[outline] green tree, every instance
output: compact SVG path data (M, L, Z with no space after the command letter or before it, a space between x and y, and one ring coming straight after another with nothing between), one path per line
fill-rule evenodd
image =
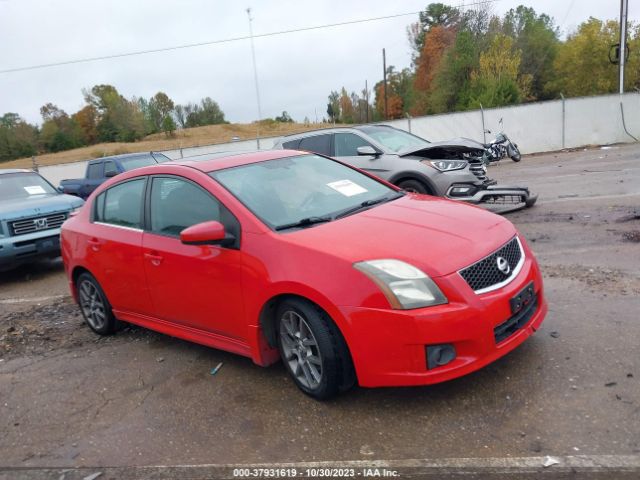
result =
M281 116L277 116L273 119L277 122L288 123L293 123L293 120L287 111L283 111Z
M162 130L165 134L167 137L171 137L175 135L176 125L173 119L170 115L168 115L164 117L162 125Z
M329 101L327 107L327 112L330 122L336 123L340 123L341 116L340 111L340 95L337 91L333 91L329 94L328 99Z
M50 103L46 103L40 110L43 121L43 124L40 133L40 143L43 149L50 152L56 152L76 148L85 144L85 140L83 132L77 122L61 109Z
M514 39L505 35L496 35L489 49L480 54L479 69L471 73L471 80L467 95L467 102L464 108L494 107L518 103L524 97L523 93L528 86L527 81L519 85L518 73L521 60L521 52L514 48Z
M464 109L469 102L469 92L471 73L479 67L479 49L473 34L470 30L462 30L458 34L454 43L445 53L440 66L434 77L432 90L428 102L428 113L440 113Z
M556 92L551 91L545 87L555 76L554 61L560 44L558 30L552 18L545 14L538 15L533 8L520 5L515 9L509 10L505 15L503 23L503 33L515 39L515 46L521 53L521 61L519 69L520 76L528 76L531 80L530 100L542 100L556 97Z
M618 67L609 62L608 57L610 46L618 42L619 31L617 22L612 20L605 22L594 18L590 18L579 26L577 31L568 36L567 40L560 45L554 64L556 75L547 85L548 90L560 92L567 96L582 96L616 92L618 88ZM630 34L630 49L632 53L626 66L625 89L631 89L639 84L640 57L638 53L640 45L640 39L637 25L631 23Z
M164 131L165 118L171 115L174 109L174 102L163 92L158 92L145 104L145 102L140 103L147 125L147 132L152 133Z
M130 101L119 94L116 88L110 85L96 85L90 90L83 91L86 103L96 108L97 120L96 128L98 141L112 142L116 141L129 142L140 139L145 133L145 118L138 101Z
M38 131L36 127L27 123L18 114L10 112L3 115L0 119L0 161L5 161L13 159L35 155L37 153Z

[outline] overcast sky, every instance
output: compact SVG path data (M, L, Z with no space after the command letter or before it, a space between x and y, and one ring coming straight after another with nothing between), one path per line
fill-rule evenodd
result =
M252 7L254 35L325 24L420 11L430 2L426 0L393 2L386 0L347 1L329 0L304 1L300 0L84 0L0 0L0 70L99 56L246 36L249 28L245 7ZM30 122L40 122L39 107L50 101L71 114L83 106L82 89L98 84L112 84L126 97L138 96L149 97L162 90L179 104L210 96L219 103L230 122L248 122L258 118L249 40L233 42L174 51L11 73L0 74L0 113L15 111ZM386 47L388 64L400 69L410 65L410 51L405 28L418 17L411 15L386 20L255 39L255 45L263 117L273 117L285 110L296 120L326 116L327 94L343 86L349 91L362 91L366 79L370 87L382 77L381 50ZM494 13L500 14L522 3L552 16L563 32L571 31L590 16L605 19L619 19L619 0L499 0L491 4ZM631 1L629 19L638 21L640 9ZM462 1L444 2L459 6Z

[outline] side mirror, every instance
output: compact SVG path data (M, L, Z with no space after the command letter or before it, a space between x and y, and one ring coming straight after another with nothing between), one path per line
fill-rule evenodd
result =
M110 170L105 172L105 177L108 178L114 177L119 174L118 173L118 172L114 170Z
M64 193L64 189L60 184L57 188L57 189L60 193Z
M223 225L217 221L208 221L194 225L183 230L180 234L180 239L182 243L189 245L217 245L226 246L231 244L236 240L233 236L227 234Z
M376 149L371 146L359 146L361 147L357 147L357 151L358 155L369 156L374 155L372 156L377 156L380 154L379 153Z

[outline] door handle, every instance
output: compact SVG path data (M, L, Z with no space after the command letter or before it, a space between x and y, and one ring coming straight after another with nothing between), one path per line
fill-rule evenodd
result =
M88 244L89 244L91 249L96 252L99 251L101 244L101 242L96 238L94 237L88 240Z
M160 266L163 260L163 257L159 255L155 252L151 253L145 253L144 255L146 259L150 260L151 264L155 266Z

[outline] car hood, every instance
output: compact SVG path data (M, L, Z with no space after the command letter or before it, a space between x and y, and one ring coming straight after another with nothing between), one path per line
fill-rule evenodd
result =
M509 221L484 209L457 202L422 195L410 194L396 200L332 222L284 234L285 240L305 247L323 251L353 263L365 260L388 258L403 260L420 268L430 276L435 277L449 274L478 261L503 245L516 234L516 229Z
M60 212L67 212L72 209L82 206L84 201L77 197L61 194L50 194L46 195L36 195L25 198L10 200L0 201L0 220L10 221L25 218L45 215Z
M472 139L460 137L449 140L438 142L433 142L423 147L409 149L399 152L398 156L406 156L413 155L424 156L430 158L429 153L436 153L442 151L454 152L458 153L463 152L471 152L485 149L483 144Z

